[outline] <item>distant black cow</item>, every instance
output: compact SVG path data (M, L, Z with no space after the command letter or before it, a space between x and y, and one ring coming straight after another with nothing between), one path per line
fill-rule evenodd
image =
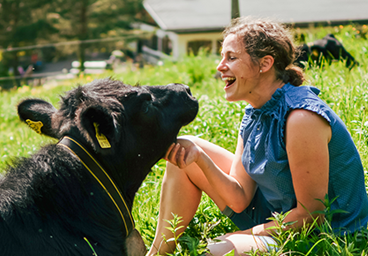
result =
M75 88L62 97L59 110L55 109L50 103L39 99L26 99L19 104L18 111L21 120L27 123L37 132L59 139L59 143L46 146L30 157L18 160L13 167L8 167L7 173L0 181L0 255L9 256L40 256L97 255L101 256L116 255L145 255L146 249L141 237L136 229L130 213L136 192L153 165L164 155L170 144L174 142L181 127L194 119L198 109L198 103L190 94L188 87L180 84L173 84L165 86L128 86L117 80L103 79Z
M304 44L299 47L300 54L294 63L298 66L304 68L306 63L314 63L319 66L321 66L323 62L322 63L324 57L325 61L330 65L332 61L337 60L335 61L345 60L347 68L351 68L358 64L355 60L353 56L345 49L341 42L336 39L333 34L329 34L323 38L312 43Z

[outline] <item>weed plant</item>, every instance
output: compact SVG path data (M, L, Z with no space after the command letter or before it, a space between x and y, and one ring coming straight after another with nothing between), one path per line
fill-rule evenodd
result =
M129 84L154 85L173 83L184 83L190 85L193 95L199 99L200 108L197 118L190 124L181 130L180 135L188 134L201 137L234 152L240 123L246 102L229 103L224 99L223 82L214 78L219 56L209 56L205 51L201 51L198 56L188 56L177 62L166 61L162 66L147 66L142 69L128 68L120 73L107 72L97 77L86 76L70 81L49 82L41 87L30 87L26 85L9 91L0 91L0 168L4 171L6 164L11 164L11 158L30 155L52 139L38 135L19 122L16 112L16 106L20 99L30 97L39 97L50 101L55 105L59 100L59 95L73 87L78 83L83 84L96 78L110 76ZM365 170L367 173L368 159L367 141L368 137L368 70L367 65L368 55L367 26L342 26L303 30L307 42L321 38L328 33L334 33L347 49L361 64L349 71L341 61L321 68L312 66L306 70L306 85L313 85L321 90L320 97L342 118L351 134L361 156ZM321 225L316 221L310 225L306 225L300 231L286 230L288 231L277 230L276 239L280 246L278 250L263 253L256 251L248 253L253 255L368 255L368 229L357 233L338 236L332 233L328 220ZM206 245L209 240L225 233L237 230L236 226L220 212L207 195L203 194L197 213L181 237L175 236L174 241L179 245L173 255L200 255L206 252ZM137 226L148 248L153 240L158 217L161 183L166 163L162 159L155 166L143 183L136 196L133 209L133 214ZM171 225L172 231L180 227L181 217L173 215L172 220L167 220ZM288 213L276 213L272 218L281 225L288 225L282 221ZM329 202L325 200L327 210ZM235 254L231 251L228 255ZM328 212L326 216L333 214Z

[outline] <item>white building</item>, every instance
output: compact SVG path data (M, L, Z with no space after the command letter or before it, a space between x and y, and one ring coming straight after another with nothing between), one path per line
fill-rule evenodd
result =
M145 9L154 21L156 25L141 24L140 29L153 32L153 37L142 42L140 46L142 53L153 62L159 58L169 55L174 59L177 59L191 50L197 52L199 47L206 47L213 53L218 53L220 44L222 40L222 30L230 23L231 17L231 0L145 0L144 5ZM368 22L368 0L311 0L307 1L301 0L239 0L239 10L241 16L269 17L285 23L300 27L316 24L329 25L338 24L342 24L350 22Z

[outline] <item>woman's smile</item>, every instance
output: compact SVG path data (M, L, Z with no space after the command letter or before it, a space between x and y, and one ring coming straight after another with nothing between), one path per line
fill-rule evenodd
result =
M225 83L226 84L225 89L231 86L236 80L236 78L234 77L222 77L222 79Z

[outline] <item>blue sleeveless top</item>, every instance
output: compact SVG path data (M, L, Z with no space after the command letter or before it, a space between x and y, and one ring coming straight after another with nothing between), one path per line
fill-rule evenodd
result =
M304 109L315 112L328 121L332 131L332 136L329 145L329 174L328 195L330 200L337 198L331 205L331 211L338 210L343 210L348 213L337 213L333 215L331 226L337 232L353 232L368 224L368 200L364 180L364 173L359 154L350 135L343 121L335 114L331 108L318 97L319 89L308 86L296 87L286 83L282 88L277 90L269 101L258 110L249 105L245 109L245 114L241 122L240 133L244 142L244 150L242 156L242 162L246 171L257 184L271 210L277 212L286 212L296 207L296 199L289 167L285 143L285 129L287 114L294 109Z

